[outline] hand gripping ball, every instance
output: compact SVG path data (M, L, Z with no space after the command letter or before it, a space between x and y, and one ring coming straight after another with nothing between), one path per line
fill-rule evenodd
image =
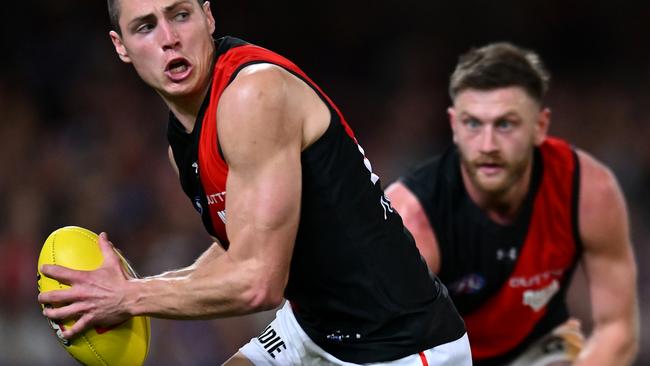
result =
M137 316L115 326L106 329L98 327L90 328L77 336L73 339L67 340L61 336L62 330L73 325L76 320L72 319L61 321L49 320L50 325L55 332L60 342L69 354L84 365L119 366L127 365L132 366L138 366L143 364L148 353L150 336L150 319L145 316ZM47 277L40 272L42 264L55 264L78 270L94 270L101 266L103 258L98 242L98 235L86 229L80 227L68 226L59 229L51 233L43 245L38 261L38 288L40 292L69 288L69 286ZM121 254L117 252L121 259L125 270L135 277L135 273Z

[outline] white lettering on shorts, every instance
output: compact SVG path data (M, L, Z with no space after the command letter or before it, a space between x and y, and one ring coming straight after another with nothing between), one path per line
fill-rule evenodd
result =
M273 328L269 325L258 337L258 339L265 349L273 359L277 354L281 353L283 349L287 348L284 342Z

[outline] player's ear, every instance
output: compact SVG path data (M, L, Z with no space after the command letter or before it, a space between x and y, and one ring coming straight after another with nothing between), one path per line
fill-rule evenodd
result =
M457 123L456 118L456 112L453 106L449 107L448 106L447 112L453 136L453 142L457 144L456 127Z
M203 10L206 15L208 22L209 29L211 34L214 33L215 29L215 20L211 11L210 5L210 1L205 1L202 6Z
M123 43L120 35L116 32L112 30L109 33L109 35L116 51L119 57L123 62L127 63L131 63L131 61L127 51Z
M551 114L551 110L548 108L543 108L540 112L537 121L535 125L535 140L534 140L536 147L542 144L546 137L550 123Z

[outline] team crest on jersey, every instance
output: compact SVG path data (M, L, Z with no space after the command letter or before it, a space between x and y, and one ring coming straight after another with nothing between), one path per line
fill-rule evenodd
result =
M472 273L463 277L449 286L450 290L455 294L472 294L477 292L484 288L486 282L484 277L476 273Z

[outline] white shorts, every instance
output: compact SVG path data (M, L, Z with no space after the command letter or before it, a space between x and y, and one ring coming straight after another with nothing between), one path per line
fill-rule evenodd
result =
M551 333L543 337L529 346L525 352L506 366L569 366L573 364L583 347L584 340L579 321L575 319L571 319L554 329Z
M238 351L256 366L267 365L279 366L300 365L338 365L353 366L358 364L343 361L328 353L312 341L297 322L288 301L277 313L276 317L263 332L260 336L253 338ZM472 366L470 348L468 338L466 334L459 339L394 361L374 363L370 365L411 366Z

